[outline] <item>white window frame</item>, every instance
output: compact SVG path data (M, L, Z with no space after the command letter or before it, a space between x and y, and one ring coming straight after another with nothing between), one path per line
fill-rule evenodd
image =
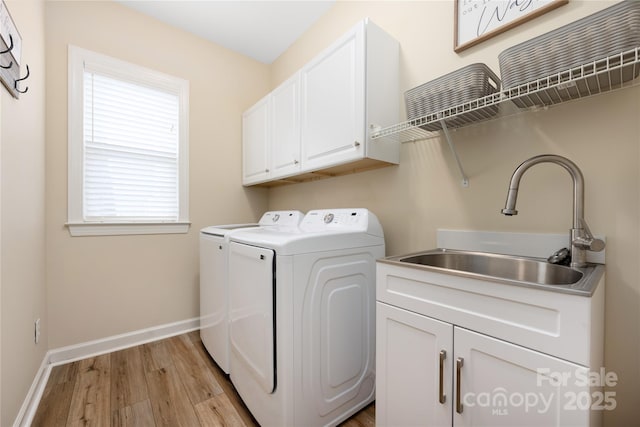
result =
M189 85L188 81L104 55L74 46L69 45L68 56L68 218L66 225L73 236L187 233L190 225L189 216L188 179L189 173L188 169ZM86 221L83 212L83 176L84 160L83 126L84 72L85 64L90 64L91 68L112 77L161 89L179 95L179 136L178 167L179 214L177 221L134 221L128 220Z

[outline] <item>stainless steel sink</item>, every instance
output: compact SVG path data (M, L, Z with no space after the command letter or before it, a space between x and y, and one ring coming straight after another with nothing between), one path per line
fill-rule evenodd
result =
M400 260L402 262L462 271L513 280L552 285L565 285L577 283L583 277L583 273L571 268L531 259L484 253L441 251L407 257Z
M380 261L390 263L440 272L496 281L520 284L527 286L539 286L564 291L576 292L582 294L591 294L603 272L603 267L598 265L591 265L581 268L567 267L549 263L543 259L513 256L489 253L444 249L436 249L418 253L386 258Z

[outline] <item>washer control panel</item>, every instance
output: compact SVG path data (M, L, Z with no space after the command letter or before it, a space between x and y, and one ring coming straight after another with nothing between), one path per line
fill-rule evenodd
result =
M269 211L264 213L259 222L259 226L274 226L295 227L299 225L305 215L299 211Z
M355 231L362 231L367 230L370 212L367 209L358 208L354 209L337 209L315 210L310 211L305 215L299 228L304 231L318 231L341 230L347 230L351 229Z

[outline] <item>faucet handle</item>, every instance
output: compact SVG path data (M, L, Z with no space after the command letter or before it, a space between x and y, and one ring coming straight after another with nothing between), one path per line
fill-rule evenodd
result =
M599 239L593 239L590 246L590 250L592 251L599 252L605 249L605 243L603 240Z
M602 251L605 247L605 243L602 239L592 238L587 249L591 251L598 252Z
M584 233L580 233L573 238L573 244L577 246L591 251L598 252L602 251L605 247L605 243L603 240L595 238L592 234L585 220L583 218L581 221L582 228L583 226Z
M603 240L592 237L587 236L585 237L578 237L574 238L573 243L574 245L590 251L598 252L602 251L605 247L605 243Z

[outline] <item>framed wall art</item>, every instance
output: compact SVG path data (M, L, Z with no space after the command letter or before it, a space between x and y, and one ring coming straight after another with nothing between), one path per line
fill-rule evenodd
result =
M554 9L568 3L569 0L454 0L454 51L459 52Z

